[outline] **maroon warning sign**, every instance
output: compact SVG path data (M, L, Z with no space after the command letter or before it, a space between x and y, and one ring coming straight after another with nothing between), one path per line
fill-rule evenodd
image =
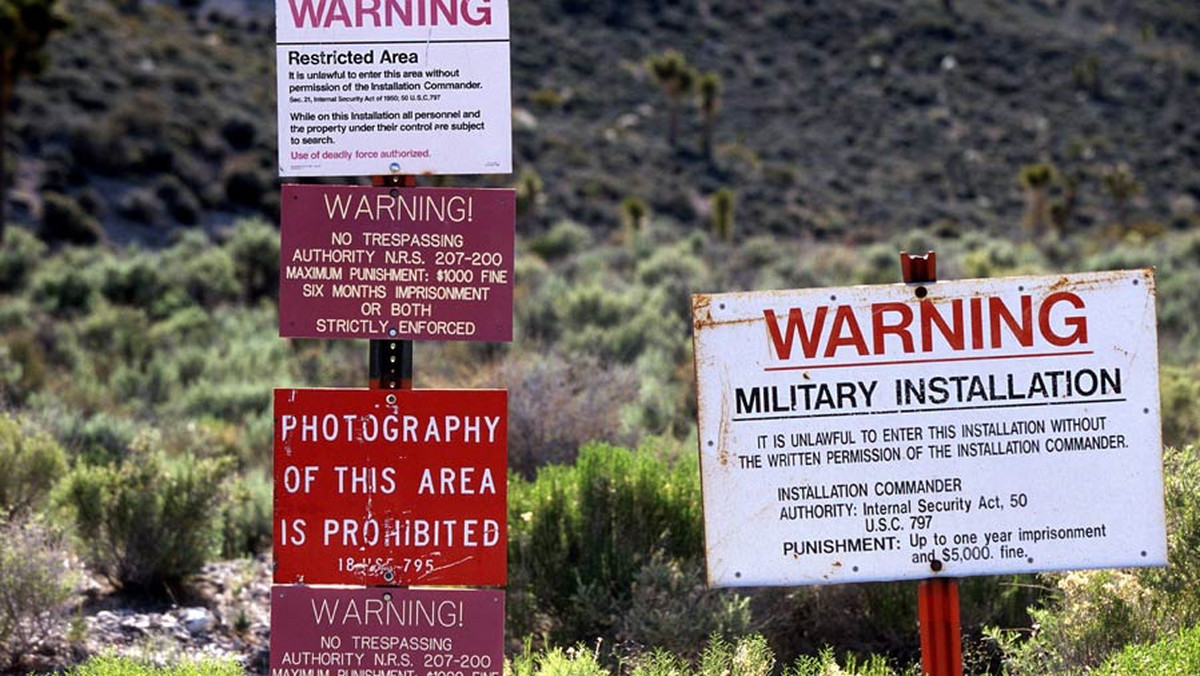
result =
M274 581L278 583L384 585L470 585L501 586L506 583L506 429L507 393L502 390L426 390L276 389L275 394L274 497Z
M276 585L272 589L270 659L271 674L389 674L415 676L454 674L478 676L500 676L503 670L504 592L485 590L432 590L320 588Z
M281 195L280 335L284 337L431 340L508 341L512 339L515 192L510 189L375 188L354 186L284 185Z

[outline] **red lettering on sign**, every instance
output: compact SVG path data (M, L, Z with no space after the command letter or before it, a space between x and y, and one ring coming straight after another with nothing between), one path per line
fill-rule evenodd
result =
M1088 343L1086 304L1076 293L1054 292L1039 300L1025 293L1014 300L998 297L941 300L924 299L914 306L899 302L874 303L870 306L868 318L858 315L852 305L820 305L811 309L807 318L804 308L788 308L786 322L781 322L777 310L768 308L763 311L769 344L778 360L791 360L797 341L804 359L832 358L849 351L861 356L886 354L890 351L907 354L932 352L943 346L955 351L1032 347L1039 339L1052 346L1063 347ZM864 337L863 327L870 329L870 341ZM833 321L827 321L832 311Z
M288 0L294 27L300 28L355 28L370 27L459 25L460 21L469 26L492 25L492 13L489 0L349 0Z
M506 473L507 461L506 392L498 390L281 390L275 392L275 582L317 584L356 584L503 585L506 580Z

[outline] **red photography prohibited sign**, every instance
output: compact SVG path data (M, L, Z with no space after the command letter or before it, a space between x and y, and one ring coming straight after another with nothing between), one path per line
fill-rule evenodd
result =
M427 390L279 389L275 391L274 502L275 583L370 585L470 585L501 586L506 583L506 477L507 393L502 390Z

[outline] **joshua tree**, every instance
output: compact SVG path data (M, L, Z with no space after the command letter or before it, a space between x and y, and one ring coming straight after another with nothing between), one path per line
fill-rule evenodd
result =
M643 226L648 212L648 208L645 202L639 196L629 196L624 199L622 203L622 210L624 218L632 233L640 232Z
M702 116L702 144L704 155L711 158L712 154L712 144L717 115L720 109L721 101L722 82L720 76L715 72L709 71L700 76L698 84L699 103Z
M1036 235L1044 231L1048 215L1047 200L1048 188L1054 180L1056 173L1054 167L1047 163L1038 163L1024 166L1020 173L1020 183L1026 192L1026 212L1022 222L1026 230Z
M527 168L520 173L516 187L516 211L518 215L525 217L531 217L536 211L539 204L544 198L544 184L539 174L532 168Z
M17 78L23 75L35 75L44 67L45 59L43 49L51 34L67 25L66 21L56 8L57 0L0 0L0 240L2 242L6 221L7 187L8 180L4 154L7 113L11 105Z
M668 140L673 147L676 143L677 135L679 107L686 96L692 89L695 83L696 73L681 53L672 48L659 55L649 57L646 62L647 69L659 84L668 100Z
M736 203L736 194L731 188L720 188L711 198L714 235L720 240L727 243L732 241L734 226L734 215Z
M1122 229L1128 225L1129 202L1133 199L1144 192L1145 186L1142 182L1138 180L1129 166L1123 163L1106 171L1103 177L1104 184L1114 203L1117 223Z

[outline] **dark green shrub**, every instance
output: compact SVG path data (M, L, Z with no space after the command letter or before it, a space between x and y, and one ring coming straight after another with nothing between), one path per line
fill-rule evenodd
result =
M691 314L691 294L711 290L709 271L709 266L683 248L658 248L648 259L638 264L636 272L638 282L643 286L661 291L667 300L670 310L678 317L690 320Z
M127 418L101 412L85 419L76 419L74 423L58 432L65 446L71 449L79 461L89 465L110 464L119 464L126 454L137 436L138 428L136 423Z
M72 576L64 574L61 538L36 521L0 519L0 598L0 666L13 669L4 673L23 673L19 668L39 643L54 636L59 631L59 623L67 613L73 582Z
M89 186L80 189L76 195L76 198L79 204L86 212L100 219L107 211L107 204L105 200L95 188Z
M149 225L161 223L165 215L165 209L161 200L153 191L143 188L134 188L125 193L121 198L117 206L118 213L122 216L136 222Z
M95 284L89 271L59 259L51 266L42 266L32 280L33 297L45 310L59 317L69 317L86 313L92 306L95 296Z
M656 551L671 559L693 559L702 553L698 468L693 454L687 454L671 462L662 457L663 449L648 443L635 451L596 443L581 450L575 466L543 466L531 482L512 477L509 484L509 553L510 587L526 590L534 599L516 599L534 612L521 616L510 613L511 630L520 635L537 627L545 628L552 642L567 644L610 632L622 609L629 606L634 580Z
M3 401L10 404L22 404L33 393L43 388L46 382L48 369L45 352L35 337L24 331L6 334L0 347L0 360L3 389Z
M695 657L706 639L715 636L733 638L748 634L751 629L750 598L734 592L708 587L705 582L704 560L696 558L681 562L656 554L638 573L633 583L630 608L619 616L617 639L632 645L665 649L690 658Z
M140 406L153 407L161 402L168 401L175 388L165 364L159 361L150 361L142 366L121 363L117 363L107 384L114 398L124 406Z
M266 172L253 163L247 162L235 162L227 166L224 172L222 181L224 186L225 197L233 204L255 208L259 208L265 195L273 182Z
M249 416L255 415L270 408L273 389L271 385L252 382L231 382L217 383L201 382L192 387L180 400L187 415L198 417L209 417L232 422L240 421Z
M1179 447L1200 441L1200 408L1196 405L1200 400L1200 368L1194 366L1186 368L1177 366L1165 365L1160 372L1161 415L1164 445Z
M54 147L45 152L41 186L41 190L62 193L68 190L70 186L82 183L85 179L83 172L79 171L74 159L68 150L62 147Z
M94 217L82 208L74 198L57 192L45 192L41 195L43 199L43 213L39 234L46 242L63 242L86 245L97 244L105 239L103 227Z
M199 221L201 206L199 200L190 188L180 180L177 176L168 174L159 178L154 189L154 193L172 218L184 225L194 225Z
M112 260L102 268L101 294L112 303L150 309L167 293L169 283L167 275L156 256L149 254L135 252L130 257Z
M218 331L210 314L202 308L192 305L175 310L151 329L151 333L156 344L165 347L180 348L189 347L200 349L216 338Z
M605 288L599 285L578 286L570 290L566 296L562 298L559 304L559 313L562 319L567 325L579 328L589 325L605 328L614 327L628 319L632 304L623 301L623 297L614 294L612 289Z
M219 545L220 509L229 463L213 459L170 458L155 446L155 434L147 434L136 443L128 456L117 466L78 466L65 480L58 497L73 519L80 547L92 568L123 589L157 595L178 588L187 576L200 570Z
M221 556L226 559L253 556L271 549L272 542L273 483L266 469L258 468L242 475L234 482L222 508L222 535Z
M240 151L247 150L253 146L257 136L257 126L254 120L241 114L235 114L225 119L220 128L222 136L233 150Z
M568 352L595 358L602 363L616 363L633 364L653 348L680 345L676 337L686 335L686 324L680 313L687 294L670 296L665 290L656 288L651 290L638 286L623 291L594 285L576 285L556 300L555 309L558 320L564 327L563 342ZM674 302L676 307L670 309L667 302Z
M31 513L38 508L48 495L51 489L67 469L65 453L59 444L46 432L34 428L28 423L3 412L0 416L0 518L11 519L14 515Z
M585 227L573 221L565 220L557 223L544 234L531 240L529 244L530 251L547 261L554 261L580 252L592 245L593 239L591 231Z
M267 297L274 297L278 294L280 254L280 235L275 229L264 221L255 219L238 221L225 247L233 260L235 275L240 284L246 298L252 301Z
M123 364L143 369L152 359L154 352L149 333L149 322L142 310L137 308L102 305L80 322L77 329L80 346L95 357L96 367L101 372L110 373Z
M178 280L190 298L203 307L212 308L222 303L235 301L239 297L240 290L234 262L228 252L223 249L211 248L183 261L180 269L176 272Z
M21 290L25 287L32 273L38 266L46 253L46 245L26 229L15 227L6 227L4 231L3 245L0 249L0 292L10 293Z
M1161 595L1159 600L1166 603L1160 610L1180 626L1187 626L1200 622L1200 493L1196 488L1200 483L1200 447L1189 445L1185 447L1168 447L1164 452L1164 476L1168 534L1168 564L1166 568L1144 570L1141 575L1143 583Z

